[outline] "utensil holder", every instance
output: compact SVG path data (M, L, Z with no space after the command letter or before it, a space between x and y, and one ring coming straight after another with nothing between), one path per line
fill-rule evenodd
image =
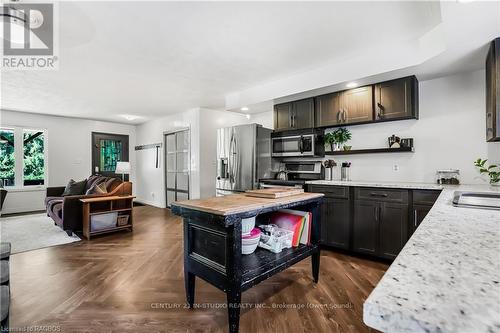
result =
M333 168L325 168L325 180L329 181L332 180L333 174Z
M350 168L348 167L341 167L341 181L349 181L350 179Z

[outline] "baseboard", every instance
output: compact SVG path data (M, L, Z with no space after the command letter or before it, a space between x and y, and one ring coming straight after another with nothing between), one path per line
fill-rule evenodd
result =
M1 212L2 215L15 214L19 214L37 212L43 212L45 211L45 207L20 207L6 208L4 207Z
M136 201L143 204L156 207L159 208L165 208L165 206L158 205L156 202L151 201L143 199L137 198L134 200Z

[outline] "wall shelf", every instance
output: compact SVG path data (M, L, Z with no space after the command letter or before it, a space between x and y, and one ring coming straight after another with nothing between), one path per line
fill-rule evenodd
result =
M414 147L403 147L399 148L385 148L367 149L363 149L344 151L345 150L335 151L327 151L326 150L325 155L346 155L363 154L384 153L393 153L410 152L414 152Z

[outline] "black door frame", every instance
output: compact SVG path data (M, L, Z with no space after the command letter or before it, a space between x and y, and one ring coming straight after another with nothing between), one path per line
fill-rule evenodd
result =
M91 174L98 174L109 177L115 177L120 178L123 176L120 174L116 174L113 172L102 172L99 165L100 153L100 148L98 145L99 140L113 140L122 141L122 152L121 161L128 162L129 160L129 135L118 134L97 132L92 132L91 138L92 156ZM125 182L129 180L129 175L124 175ZM96 167L98 167L100 171L96 172Z

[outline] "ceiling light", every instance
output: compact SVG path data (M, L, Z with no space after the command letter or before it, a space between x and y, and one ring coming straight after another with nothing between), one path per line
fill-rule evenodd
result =
M241 111L249 111L249 108L247 107L243 107L242 106Z
M120 115L124 118L129 121L132 121L137 119L141 117L134 115Z
M359 85L355 82L350 82L346 84L346 87L349 88L353 88L358 86Z
M14 8L5 6L0 6L0 36L2 39L4 38L13 43L18 44L24 44L26 17L25 13ZM10 28L10 36L4 36L4 25L8 24Z

